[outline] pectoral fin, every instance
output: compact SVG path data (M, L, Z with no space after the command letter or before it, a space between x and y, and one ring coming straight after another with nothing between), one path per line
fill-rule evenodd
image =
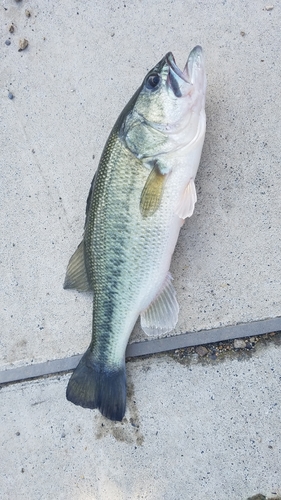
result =
M84 255L84 242L82 241L70 259L67 269L64 285L64 289L75 289L79 291L87 291L91 290L91 286L89 282L86 269Z
M159 207L163 193L166 176L166 174L161 173L157 160L148 177L144 187L141 195L140 206L140 210L143 217L152 216L156 211Z
M163 287L160 293L145 311L141 312L141 326L144 332L148 335L163 335L174 328L178 320L179 306L176 297L176 293L172 284L172 277L170 273L168 273Z
M190 217L193 213L195 204L197 200L196 190L194 181L195 180L191 179L185 189L179 201L176 211L176 216L177 214L180 218L185 219L186 217Z

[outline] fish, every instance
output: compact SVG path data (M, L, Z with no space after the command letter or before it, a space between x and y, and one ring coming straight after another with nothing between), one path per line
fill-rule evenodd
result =
M186 218L192 215L197 198L195 184L195 178L199 164L205 135L206 123L205 109L206 75L203 51L199 44L190 52L184 70L179 70L172 52L168 52L148 73L140 86L119 116L107 140L96 172L92 182L86 205L86 218L83 238L68 264L64 285L64 289L74 289L93 292L92 338L89 346L69 380L66 392L67 400L84 408L97 409L107 418L114 421L122 421L126 410L126 385L125 352L130 335L139 316L142 329L149 336L162 336L175 328L178 320L179 307L169 268L180 230Z

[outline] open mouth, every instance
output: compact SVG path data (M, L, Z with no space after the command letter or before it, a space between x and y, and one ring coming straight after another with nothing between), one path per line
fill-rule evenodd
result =
M203 55L201 46L196 46L190 53L187 61L183 71L180 70L175 61L173 54L170 51L166 56L166 61L169 67L169 72L168 76L167 81L169 85L173 91L176 97L181 97L187 94L190 89L190 85L193 85L196 77L196 69L202 68L202 57Z

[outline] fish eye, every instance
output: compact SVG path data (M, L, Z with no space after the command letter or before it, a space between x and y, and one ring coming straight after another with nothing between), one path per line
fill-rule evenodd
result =
M145 84L147 89L151 90L155 90L158 86L160 81L160 77L159 74L155 73L151 73L147 78Z

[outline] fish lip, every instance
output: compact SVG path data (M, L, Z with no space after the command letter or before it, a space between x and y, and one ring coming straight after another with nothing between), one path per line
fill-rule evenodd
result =
M175 59L172 53L173 52L169 52L166 57L166 60L169 67L169 71L173 73L179 77L181 79L187 83L189 83L188 79L187 78L188 76L186 72L184 74L185 68L184 71L182 71L180 69L177 65L175 61ZM186 66L185 69L187 66L186 64Z
M198 72L202 73L203 72L205 71L204 59L203 50L201 46L197 44L192 50L189 55L184 69L184 73L186 74L188 79L191 84L195 84L197 79L198 79Z
M173 56L172 52L167 53L166 58L166 62L169 68L169 74L168 72L167 82L169 86L173 91L176 97L181 97L187 95L189 92L191 85L195 84L196 76L198 69L202 69L204 65L203 56L203 51L201 46L197 45L192 50L189 55L183 71L178 67Z

